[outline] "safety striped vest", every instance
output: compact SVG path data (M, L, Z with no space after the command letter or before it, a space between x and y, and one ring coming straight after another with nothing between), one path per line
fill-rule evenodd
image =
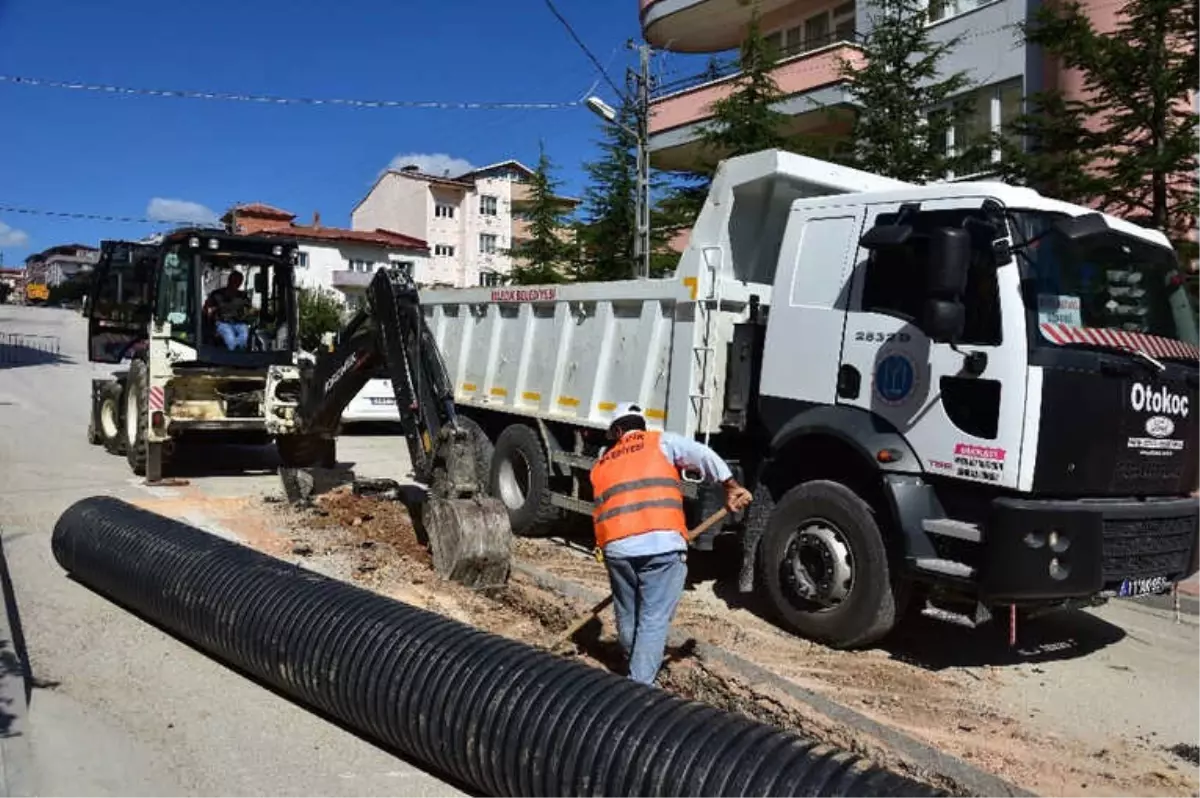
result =
M678 471L660 449L660 432L635 431L626 434L605 454L593 468L590 475L594 499L593 518L597 545L602 548L616 540L657 530L674 530L686 537L687 529L683 506L683 496Z

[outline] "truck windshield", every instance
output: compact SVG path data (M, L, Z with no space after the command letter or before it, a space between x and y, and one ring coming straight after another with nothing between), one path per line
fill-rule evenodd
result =
M1125 235L1114 235L1082 247L1070 247L1053 225L1065 215L1045 212L1012 212L1015 251L1022 264L1024 301L1036 315L1039 331L1034 337L1039 344L1095 346L1110 348L1139 347L1148 340L1159 339L1154 355L1171 357L1178 349L1164 341L1177 341L1196 346L1198 336L1195 311L1187 293L1172 250Z

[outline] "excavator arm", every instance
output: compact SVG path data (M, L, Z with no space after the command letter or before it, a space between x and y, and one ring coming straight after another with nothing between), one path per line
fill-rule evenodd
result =
M445 576L476 587L501 584L507 579L512 534L506 510L501 502L485 495L487 475L479 472L480 460L475 455L474 429L462 424L455 408L452 382L421 309L417 286L402 272L384 269L376 272L368 288L366 305L342 330L332 351L319 353L315 364L302 375L300 400L296 416L297 431L301 436L327 438L336 435L345 408L383 365L389 375L416 480L429 487L420 515L437 570Z

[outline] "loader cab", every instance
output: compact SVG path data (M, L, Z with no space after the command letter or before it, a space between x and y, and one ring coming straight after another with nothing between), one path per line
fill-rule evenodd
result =
M88 320L89 346L89 361L116 364L133 357L145 344L152 315L158 248L152 244L113 240L102 242L100 255L85 302L84 313Z

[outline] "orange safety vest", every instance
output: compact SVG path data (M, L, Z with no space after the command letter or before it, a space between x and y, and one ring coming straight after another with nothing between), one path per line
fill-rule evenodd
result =
M660 432L635 431L626 434L605 454L593 468L590 475L595 501L593 516L597 545L601 548L616 540L657 530L675 530L686 538L687 529L683 506L683 494L677 469L660 450Z

